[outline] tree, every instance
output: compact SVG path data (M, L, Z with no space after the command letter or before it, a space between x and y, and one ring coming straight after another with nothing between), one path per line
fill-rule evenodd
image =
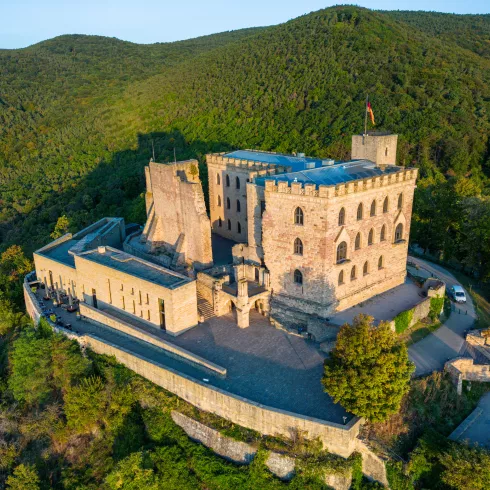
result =
M36 470L34 466L21 464L16 467L12 475L8 477L6 482L8 487L12 490L37 490L41 487L39 486L40 480Z
M67 419L67 425L79 433L85 433L92 432L103 420L103 415L107 407L107 396L104 390L104 384L101 378L95 376L83 379L80 385L68 389L64 396L64 409Z
M481 448L472 448L464 444L459 444L455 443L450 450L445 453L441 456L440 460L444 468L441 479L445 483L458 490L486 490L490 488L490 452Z
M19 337L14 343L10 358L10 367L11 373L8 380L8 385L14 397L17 401L24 402L30 405L43 402L47 400L52 390L49 380L52 372L51 364L50 351L51 341L47 338L39 337L38 332L32 327L23 331Z
M105 482L108 489L115 490L138 490L144 488L150 490L157 490L159 486L152 467L151 459L144 453L140 452L136 452L119 462L114 471L107 476Z
M68 232L69 222L68 218L64 215L63 215L58 218L54 231L50 234L51 238L56 239L62 236Z
M326 392L347 410L371 421L382 421L399 410L402 398L408 391L410 378L415 366L409 361L406 346L398 341L387 322L381 322L378 326L374 326L372 317L361 314L355 318L352 325L346 324L342 326L337 337L337 343L329 359L325 360L323 383Z

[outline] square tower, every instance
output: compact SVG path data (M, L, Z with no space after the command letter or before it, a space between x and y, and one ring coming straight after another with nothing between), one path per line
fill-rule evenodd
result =
M361 159L369 160L380 166L389 165L396 165L396 161L397 141L398 135L392 134L388 132L369 132L366 134L352 136L352 149L351 156L352 160Z

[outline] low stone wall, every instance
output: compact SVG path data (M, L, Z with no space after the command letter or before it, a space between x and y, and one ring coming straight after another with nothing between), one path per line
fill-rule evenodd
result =
M356 450L358 452L362 455L362 472L369 480L378 482L389 488L386 470L385 462L368 448L361 440L358 440Z
M96 309L84 303L79 304L80 313L89 321L103 327L109 327L126 334L156 346L166 351L166 353L182 361L183 360L199 367L207 369L222 377L226 377L227 369L182 348L164 340L133 325L131 325L111 315L107 312Z
M29 282L24 278L24 297L26 308L27 313L33 320L37 324L41 317L41 311L34 293L31 291Z
M464 380L481 382L490 382L490 364L480 365L475 365L473 359L469 358L458 358L448 361L445 365L445 369L451 376L457 387L458 394L462 394L462 383Z

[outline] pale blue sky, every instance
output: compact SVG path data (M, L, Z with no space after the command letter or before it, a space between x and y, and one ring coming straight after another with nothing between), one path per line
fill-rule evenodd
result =
M140 43L165 42L191 38L208 34L247 27L277 24L309 12L321 9L337 3L319 0L142 0L0 0L0 48L15 48L24 47L58 35L75 33L104 35ZM355 2L359 5L374 9L399 10L429 10L458 13L490 13L490 0L475 0L463 2L454 0L368 0Z

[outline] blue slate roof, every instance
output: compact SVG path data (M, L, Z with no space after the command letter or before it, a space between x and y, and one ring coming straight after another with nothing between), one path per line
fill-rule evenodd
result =
M306 169L308 163L313 164L317 167L322 167L322 158L302 157L283 154L249 150L237 150L223 155L223 157L254 161L264 163L286 166L291 167L292 171L298 171Z
M354 161L336 163L333 165L281 174L256 179L255 183L259 185L264 185L265 180L283 181L290 182L311 183L317 185L323 185L330 186L368 178L372 178L383 175L395 173L402 169L396 166L387 166L383 169L377 166L373 162L366 160L352 160Z

